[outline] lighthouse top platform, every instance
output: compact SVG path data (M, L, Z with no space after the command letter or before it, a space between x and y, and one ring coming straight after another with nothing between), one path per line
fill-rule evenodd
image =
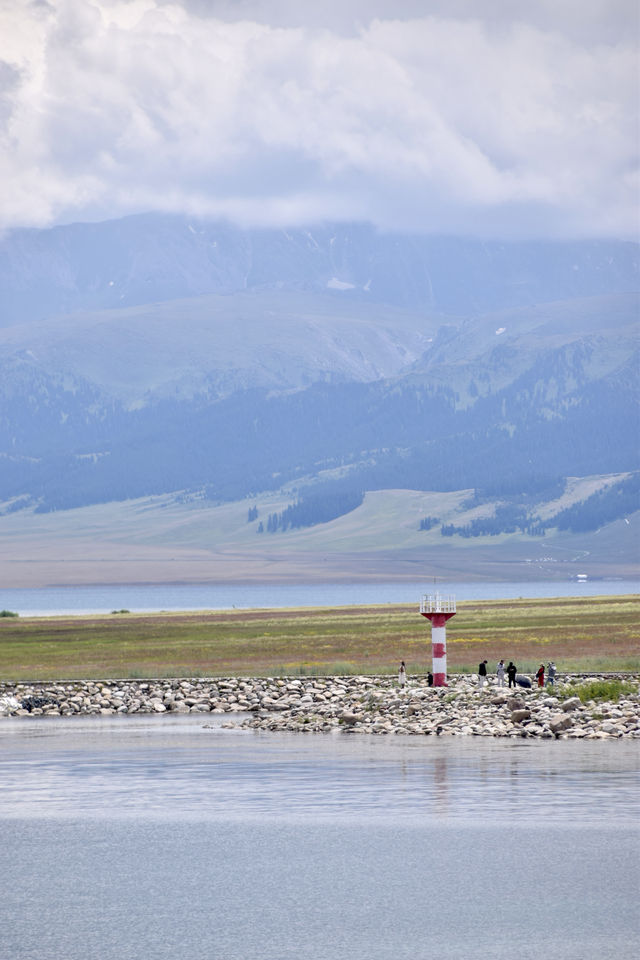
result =
M420 602L420 612L422 615L431 613L456 614L456 598L452 595L448 595L444 596L437 593L430 595L424 595Z

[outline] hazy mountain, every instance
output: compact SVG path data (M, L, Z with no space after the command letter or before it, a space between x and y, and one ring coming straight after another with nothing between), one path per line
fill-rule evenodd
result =
M226 294L249 290L300 290L330 293L336 300L361 299L368 303L388 303L429 312L467 315L570 298L638 290L640 263L638 245L626 242L603 241L506 243L471 239L382 233L365 224L319 225L302 230L241 230L227 224L177 216L149 214L100 223L80 223L43 230L15 230L0 240L0 325L11 325L77 311L112 309L212 294Z
M179 490L198 491L215 500L232 500L261 491L315 483L331 497L347 490L495 488L524 492L564 477L638 470L638 299L637 246L623 243L504 244L378 234L370 227L326 227L305 231L246 231L172 217L151 216L38 231L19 231L4 239L0 273L6 324L0 335L0 499L20 505L31 502L46 510Z
M166 397L188 399L201 394L213 400L241 389L260 387L282 390L304 387L319 381L368 381L394 376L420 358L436 334L442 320L388 305L337 302L323 294L265 290L178 300L120 309L75 313L0 329L0 364L20 364L21 378L47 376L60 383L89 384L110 399L118 399L127 405L139 405ZM5 390L13 379L5 365Z
M205 396L186 399L161 398L133 410L100 394L88 382L68 384L42 374L34 381L34 367L19 359L5 373L1 443L6 455L2 472L4 497L28 492L52 508L179 489L206 488L210 497L231 499L338 468L352 484L367 490L402 486L417 489L457 489L506 481L524 488L538 478L632 470L638 467L637 423L638 357L628 331L628 309L606 312L612 304L600 301L603 333L542 333L549 317L546 309L537 332L536 350L530 348L531 329L495 346L495 321L483 318L489 333L461 360L464 327L452 335L449 327L433 342L433 362L426 356L403 376L369 382L316 383L300 391L240 390L216 402ZM469 323L470 337L478 336L476 323ZM584 304L587 313L599 305Z
M620 374L637 353L640 298L636 292L612 296L573 299L487 314L443 328L413 368L413 381L434 385L441 383L456 391L457 406L468 406L521 379L519 401L529 400L540 413L547 403L550 415L557 411L565 396L580 395L581 388L589 383Z

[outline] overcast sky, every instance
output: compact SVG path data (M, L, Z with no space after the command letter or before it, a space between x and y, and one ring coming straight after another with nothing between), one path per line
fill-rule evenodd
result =
M578 236L635 238L638 230L638 4L632 0L264 0L0 0L0 227L39 226L153 210L226 217L245 225L290 225L328 220L369 220L383 228L511 237Z

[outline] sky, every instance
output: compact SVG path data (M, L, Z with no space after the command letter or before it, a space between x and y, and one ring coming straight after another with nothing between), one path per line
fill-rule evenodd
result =
M329 221L369 220L381 229L510 238L596 237L639 238L639 109L638 4L631 0L267 0L0 0L0 230L104 219L145 211L178 212L205 218L225 218L244 226L290 226Z

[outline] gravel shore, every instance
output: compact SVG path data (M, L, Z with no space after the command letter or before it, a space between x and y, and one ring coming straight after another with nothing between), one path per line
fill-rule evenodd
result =
M527 689L498 687L494 679L479 690L476 678L465 675L451 676L448 688L429 688L426 678L414 678L401 690L393 677L252 678L148 680L75 681L51 683L0 683L0 716L21 718L158 714L244 714L223 724L268 731L337 732L385 735L477 736L552 739L640 739L640 676L627 674L565 676L553 687ZM623 694L618 701L582 701L577 695L580 687L591 680L624 680L635 692Z

